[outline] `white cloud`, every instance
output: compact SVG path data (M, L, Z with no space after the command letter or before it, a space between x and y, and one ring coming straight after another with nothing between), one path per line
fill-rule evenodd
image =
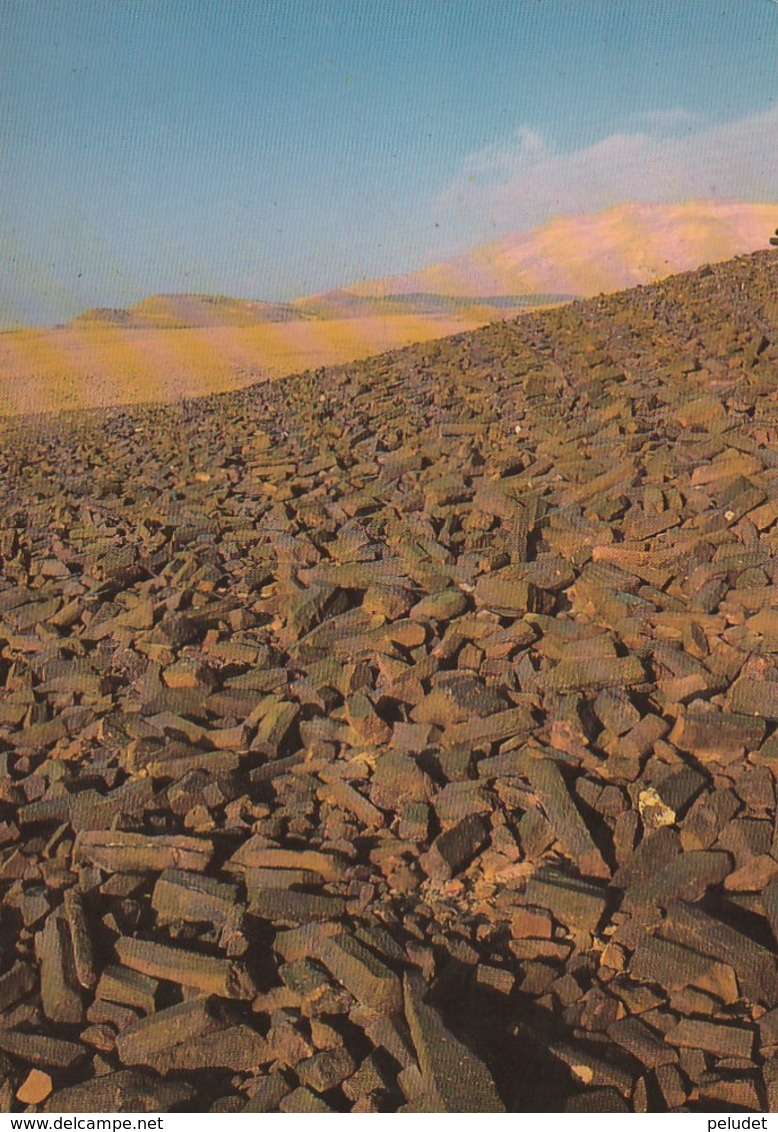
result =
M698 113L681 108L672 108L674 109L641 112L632 116L629 120L635 123L656 131L678 129L701 124L701 117Z
M502 175L510 175L520 161L536 162L552 155L540 132L522 126L512 136L506 144L490 146L466 156L463 172L470 178L479 177L494 179Z
M571 152L559 152L537 132L524 126L504 146L491 147L469 155L460 174L435 201L437 207L468 227L491 228L497 233L534 226L554 214L598 211L623 201L681 201L694 198L737 199L766 202L778 197L778 107L743 119L691 132L692 119L682 111L665 113L656 119L644 115L642 130L616 133L594 144ZM681 135L677 131L684 122L689 124ZM667 127L674 127L674 132L667 137Z

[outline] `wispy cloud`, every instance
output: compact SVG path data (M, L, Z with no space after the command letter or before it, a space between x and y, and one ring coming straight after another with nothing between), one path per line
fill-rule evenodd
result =
M435 201L438 210L465 225L491 228L497 233L532 226L554 214L597 211L624 201L680 201L697 197L723 199L734 198L769 201L778 195L778 108L724 124L694 129L699 120L681 110L642 116L639 127L613 134L580 150L561 152L538 132L524 126L503 144L469 154L458 176Z
M689 129L702 124L702 118L698 113L682 108L672 108L666 110L644 111L631 116L629 122L657 132L671 130Z
M511 175L521 162L533 163L546 159L552 155L549 147L539 132L521 126L510 138L506 144L486 147L467 156L464 163L464 173L470 179L476 178L495 179Z

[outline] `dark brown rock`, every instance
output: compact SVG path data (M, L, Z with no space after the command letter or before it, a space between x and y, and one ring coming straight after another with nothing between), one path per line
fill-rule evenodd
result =
M461 819L456 825L440 834L432 844L431 849L422 857L422 865L429 877L437 881L446 881L463 869L484 845L488 836L488 828L485 821L476 813Z
M483 1063L447 1029L436 1010L424 1001L424 986L418 978L409 976L404 983L405 1012L422 1074L423 1086L435 1099L439 1107L436 1111L455 1112L505 1112L492 1078Z
M372 952L360 942L347 933L324 939L318 944L317 955L336 980L344 985L358 1001L375 1010L389 1013L399 1010L402 1002L401 985L398 976L392 971Z

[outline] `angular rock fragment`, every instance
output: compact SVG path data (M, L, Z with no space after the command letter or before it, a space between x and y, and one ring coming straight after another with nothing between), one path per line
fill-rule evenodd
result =
M139 834L111 832L85 832L79 835L73 854L77 861L92 863L110 872L162 871L168 868L175 868L198 872L204 871L212 858L212 845L207 841L184 836L147 836Z
M237 887L199 874L169 868L160 874L155 885L151 903L160 923L170 923L179 920L194 922L206 921L220 926L239 923L241 910L237 902Z
M488 836L488 825L477 813L463 818L454 826L438 835L429 850L421 859L422 866L429 877L436 881L446 881L462 870L478 852L485 843Z
M520 707L497 712L483 719L469 719L464 722L447 726L442 737L442 745L449 749L465 745L470 745L481 748L488 748L493 743L502 741L520 735L528 735L534 728L533 718L526 708Z
M77 890L68 888L64 895L64 912L69 931L68 933L75 971L79 984L86 989L92 989L97 983L96 968L89 925L83 901Z
M594 933L604 914L607 902L604 890L585 880L569 876L550 866L544 866L528 880L525 896L529 904L548 909L558 921L570 927Z
M17 1002L31 991L36 986L36 978L33 968L27 964L17 961L11 968L0 977L0 1010L4 1010Z
M159 1052L153 1065L157 1072L163 1074L174 1072L178 1073L220 1069L236 1073L253 1073L261 1066L269 1063L272 1059L267 1043L259 1034L248 1026L237 1024L199 1036L187 1036L183 1041Z
M273 1071L255 1080L250 1101L240 1110L245 1113L262 1112L272 1112L278 1109L281 1102L292 1090L280 1073Z
M526 773L556 834L564 848L576 862L582 874L600 878L609 877L611 871L602 857L580 813L572 799L560 771L554 762L545 758L532 758L527 760Z
M248 909L250 913L264 919L277 923L297 925L319 920L333 920L343 915L345 911L345 902L338 897L296 891L250 886L249 891L249 900Z
M116 1038L117 1054L124 1065L145 1065L155 1068L166 1058L170 1068L174 1068L173 1051L177 1045L195 1043L205 1035L222 1030L224 1025L216 1014L212 1000L205 998L196 998L151 1014L123 1030Z
M750 1061L755 1033L745 1027L729 1024L723 1024L695 1019L682 1019L671 1029L665 1033L665 1041L673 1046L701 1049L718 1057L733 1057Z
M722 990L726 996L725 1001L731 998L726 989L731 983L733 973L730 965L722 964L701 952L658 936L643 936L638 942L629 965L630 977L636 980L659 984L666 988L694 986L712 993Z
M669 906L663 931L669 938L696 948L702 952L732 966L743 991L752 1001L770 1003L778 1001L778 974L773 956L768 950L747 936L726 924L716 920L699 909L688 906L679 901L672 901Z
M755 749L763 741L766 726L762 720L752 718L751 712L742 714L714 711L697 711L689 710L678 722L671 735L671 739L681 750L703 755L713 755L730 751L734 748Z
M621 689L643 683L646 678L646 672L638 656L628 656L621 658L605 658L593 661L562 660L545 678L546 687L552 691L561 691L616 688Z
M405 1013L421 1071L423 1082L439 1106L438 1111L449 1112L505 1112L492 1078L483 1062L448 1030L437 1011L424 1001L424 985L419 978L410 975L405 978L404 989Z
M398 751L389 751L379 756L371 780L370 797L375 806L385 810L399 809L402 804L408 802L427 802L433 793L433 787L429 777L413 758Z
M351 1076L356 1071L356 1064L347 1050L343 1047L330 1050L323 1050L307 1060L299 1063L295 1068L301 1084L319 1093L323 1093L339 1085L347 1077Z
M402 990L399 978L371 951L352 936L345 933L320 940L316 950L317 956L338 982L342 983L359 1002L379 1012L392 1013L402 1008Z
M343 861L334 855L307 849L286 849L269 846L249 840L230 858L229 866L239 870L259 868L300 869L316 873L326 881L334 881L342 878L345 870Z
M71 1070L89 1055L86 1047L79 1043L64 1039L50 1037L40 1034L8 1029L0 1031L0 1050L27 1064L60 1070Z
M607 1113L624 1113L632 1111L625 1100L614 1087L595 1087L576 1095L567 1100L564 1107L565 1113L584 1113L588 1112Z
M49 1075L37 1069L32 1069L16 1093L16 1099L24 1105L37 1105L43 1102L50 1094L52 1090L52 1080Z
M544 611L545 603L539 589L530 582L525 580L517 571L507 570L481 577L476 584L474 594L476 605L490 610L502 616L516 617L528 612Z
M250 999L257 991L244 968L230 960L213 958L180 948L175 948L151 941L122 937L114 945L117 956L122 964L145 975L196 988L205 994L221 996L227 998Z
M778 881L773 881L763 889L761 896L761 900L765 916L769 925L774 938L778 941Z
M693 767L685 767L679 770L671 772L660 780L640 793L638 799L639 809L644 822L650 829L666 825L674 825L684 813L706 782L705 776Z
M633 1074L614 1058L608 1061L585 1047L562 1042L550 1045L550 1051L554 1057L563 1062L580 1082L597 1090L608 1090L609 1094L618 1093L624 1098L631 1097L635 1082Z
M362 824L369 828L379 828L383 826L385 821L384 815L361 792L345 782L336 780L328 783L319 790L319 797L335 806L349 811L355 815Z
M103 969L95 991L96 1000L103 999L135 1008L145 1013L153 1013L156 1007L157 980L129 967L115 966L108 966Z
M730 708L732 712L748 716L756 716L771 722L778 722L778 681L757 680L741 677L732 687L730 695Z
M56 912L49 916L43 930L37 938L36 949L41 972L41 995L44 1014L53 1022L76 1024L82 1021L84 1014L84 1007L80 990L71 938L65 917Z
M623 690L616 688L606 688L599 693L594 702L593 709L598 719L604 727L614 735L623 735L634 727L640 720L640 714L631 702L627 694Z
M639 1018L630 1017L614 1022L608 1029L608 1035L643 1065L654 1070L662 1066L676 1063L677 1055L668 1045Z
M623 904L625 908L634 909L641 904L656 903L664 907L676 899L692 902L700 899L710 887L721 884L732 870L731 860L728 854L715 851L690 851L678 855L651 876L639 881L634 881L626 891Z
M68 1112L80 1113L85 1112L168 1112L189 1101L197 1094L192 1085L181 1081L162 1082L155 1076L134 1070L120 1070L91 1080L55 1091L46 1102L45 1111L57 1113Z
M279 1105L280 1112L288 1113L301 1113L334 1112L335 1110L308 1088L300 1086L282 1098Z

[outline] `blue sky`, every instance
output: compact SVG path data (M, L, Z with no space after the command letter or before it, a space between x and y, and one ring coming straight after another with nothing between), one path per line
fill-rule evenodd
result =
M156 291L203 291L280 300L387 273L413 269L559 213L591 210L622 201L718 196L778 201L778 4L771 0L109 0L0 0L0 325L61 322L90 305L125 305Z

